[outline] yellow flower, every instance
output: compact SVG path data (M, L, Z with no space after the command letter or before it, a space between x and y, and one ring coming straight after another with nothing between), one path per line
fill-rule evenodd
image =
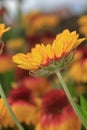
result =
M59 19L57 15L41 15L41 13L39 17L37 17L33 22L32 20L32 24L30 25L32 25L31 32L33 33L39 30L44 29L50 29L57 26L58 25L60 20ZM49 20L48 21L48 19L49 19Z
M71 65L69 72L69 76L75 81L77 82L81 82L86 83L87 81L87 46L84 46L80 48L77 52L75 56L74 60Z
M78 25L80 25L79 32L80 30L80 33L84 34L87 39L87 15L85 15L81 16L78 20Z
M19 121L20 123L24 123L28 125L32 123L34 121L32 119L36 116L33 114L37 114L35 113L35 109L36 107L34 105L21 101L18 102L13 104L11 107L15 115Z
M4 24L0 24L0 38L1 38L3 34L9 30L10 30L10 27L7 27L5 30L5 25Z
M33 35L37 32L41 30L49 30L56 27L59 23L60 21L60 17L59 19L58 15L52 14L44 14L40 12L36 11L34 12L32 12L23 17L22 22L24 23L22 23L24 27L25 28L28 35Z
M84 34L84 35L87 39L87 25L84 25L79 28L80 33Z
M83 72L82 65L78 63L75 63L75 65L74 63L72 67L71 65L71 68L69 72L70 77L74 80L78 82L81 82L79 81L83 80L84 70Z
M58 17L55 15L43 15L41 16L35 20L33 24L36 29L38 29L42 27L53 27L57 25L58 23ZM49 20L48 21L48 19L49 19Z
M11 126L9 127L13 127L15 124L10 115L6 107L2 98L0 100L0 124L5 128Z
M87 81L87 59L86 61L82 63L79 61L72 65L70 70L69 73L70 77L74 80L78 82L81 82L86 83Z
M6 42L6 46L8 50L11 49L19 49L23 47L24 43L24 39L22 38L18 38L16 39L12 39Z
M71 61L74 53L74 51L79 44L83 41L84 41L84 38L78 39L79 35L75 33L77 32L76 31L72 32L71 32L68 30L64 30L63 32L58 35L57 36L52 45L51 44L47 44L46 46L43 44L39 45L38 43L35 48L32 49L30 53L24 54L21 53L13 56L13 63L14 61L17 65L18 63L18 67L28 70L30 70L30 71L38 76L38 75L42 76L40 75L46 75L52 73L57 69L61 69L63 67Z
M81 25L87 25L87 15L85 15L81 16L78 20L78 24Z

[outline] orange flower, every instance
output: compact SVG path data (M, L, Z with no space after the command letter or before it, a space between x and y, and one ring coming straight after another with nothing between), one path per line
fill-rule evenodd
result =
M13 55L13 60L17 65L18 63L18 67L28 70L29 70L38 76L39 74L40 76L43 75L52 73L57 69L61 69L63 67L72 60L73 52L74 54L74 50L83 40L84 42L84 38L78 39L79 35L75 33L77 32L75 31L70 33L70 31L68 30L64 30L63 32L58 35L57 36L52 45L51 44L47 44L46 47L43 43L42 45L37 44L35 48L32 49L30 53L24 54L21 53L14 56Z
M11 57L7 55L1 55L0 58L0 73L4 73L13 69L14 67L13 63L12 62Z
M0 24L0 38L1 38L3 34L9 30L10 30L10 27L7 27L5 30L5 25L4 24Z
M22 85L24 82L24 84L28 89L32 90L34 95L37 97L37 96L40 97L44 96L44 94L50 90L51 89L52 89L51 83L45 78L40 78L32 77L28 77L30 78L26 78L24 79Z
M11 126L9 127L13 127L15 124L10 115L6 107L2 98L0 100L0 124L5 128Z
M63 90L61 89L57 90L59 89L54 89L56 90L52 90L47 93L43 98L41 108L41 118L39 123L38 121L38 123L35 130L81 130L81 123L77 116L75 114L72 108L69 103L67 98Z

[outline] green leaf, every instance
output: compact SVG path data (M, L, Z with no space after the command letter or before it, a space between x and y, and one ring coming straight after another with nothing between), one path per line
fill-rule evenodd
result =
M85 110L87 110L87 101L81 94L80 97L80 101L81 107Z
M13 71L8 71L8 72L1 74L0 75L0 83L2 84L5 94L8 95L8 93L11 87L11 84L14 80Z
M85 122L87 122L87 110L82 108L82 107L78 105L78 108L82 115L83 115Z
M87 121L87 101L81 94L80 99L80 105L78 105L78 108L82 115L83 115L85 122Z
M86 130L84 126L82 124L82 126L81 130Z
M68 80L67 85L69 90L72 96L72 97L76 96L76 92L75 85L73 82L69 81Z

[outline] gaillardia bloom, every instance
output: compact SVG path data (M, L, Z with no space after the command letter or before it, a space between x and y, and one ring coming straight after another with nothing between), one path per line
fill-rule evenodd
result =
M77 32L76 31L70 32L70 31L66 29L66 30L63 31L63 32L56 36L56 39L54 40L52 44L47 44L46 46L43 44L37 44L34 49L33 47L30 53L24 54L20 53L14 56L13 57L13 63L14 61L17 65L18 63L18 67L28 70L30 70L31 74L33 74L37 76L42 76L50 74L57 70L57 69L60 70L67 64L72 60L73 56L75 51L74 51L77 46L83 41L84 41L84 38L78 39L79 35L75 33Z
M15 38L17 39L12 39L7 41L6 44L7 49L10 50L21 50L19 49L23 48L25 42L23 38Z
M58 15L54 14L49 14L43 13L36 11L34 12L26 14L28 15L23 16L22 21L22 25L26 31L27 35L30 36L34 35L40 31L43 33L43 32L47 30L51 30L56 27L59 23L60 21L60 17L59 19Z
M80 26L79 30L81 34L82 33L87 39L87 15L85 15L81 16L78 20L78 25Z
M45 93L46 93L53 88L52 87L52 86L50 82L48 82L50 81L45 78L44 78L36 77L38 78L34 77L28 77L30 78L26 77L28 78L24 78L22 85L24 83L25 86L32 91L33 91L34 96L37 97L43 97Z
M16 124L14 122L11 117L11 116L6 107L4 103L4 101L1 97L0 99L0 125L1 125L6 128L6 127L10 127L8 126L12 127Z
M14 65L11 59L11 56L7 55L0 55L0 73L4 73L10 71L14 68Z
M85 15L81 16L78 20L78 24L81 25L87 25L87 15Z
M70 105L66 96L64 92L64 90L60 89L55 89L50 91L43 97L42 101L41 110L41 119L39 123L38 121L38 123L35 130L80 130L81 128L81 123L79 119L78 118Z
M30 25L31 29L30 27L31 34L35 34L33 33L38 32L42 30L42 31L49 30L53 29L54 28L59 24L60 20L57 15L53 15L53 14L48 15L44 14L45 15L42 14L38 14L40 15L33 20L32 19ZM29 28L28 31L29 33ZM49 19L49 20L48 21L48 19Z
M87 83L87 46L84 46L80 48L75 55L74 61L72 62L69 72L69 76L75 81L79 83L82 82L83 83Z
M8 95L8 101L10 105L12 110L19 121L21 123L25 123L27 125L31 125L29 124L35 125L39 120L39 114L40 116L39 112L40 114L39 109L39 103L40 105L39 101L40 102L38 98L37 99L33 96L32 91L27 88L24 86L20 84L18 84L17 88L12 89ZM1 124L3 128L11 127L11 128L15 127L15 123L12 118L4 103L3 99L1 97L0 102L0 124Z
M0 24L0 38L1 38L3 34L9 30L10 30L10 27L7 27L5 30L5 25L4 24Z

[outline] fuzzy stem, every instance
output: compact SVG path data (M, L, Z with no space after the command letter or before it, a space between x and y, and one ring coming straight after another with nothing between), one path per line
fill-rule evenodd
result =
M4 47L4 43L0 38L0 53L1 55Z
M8 102L3 89L0 83L0 92L1 96L3 99L6 106L8 110L11 115L11 116L13 119L15 123L19 130L24 130L24 129L19 122L15 116Z
M60 71L57 71L55 72L64 90L71 105L74 110L82 122L82 123L86 129L87 130L87 123L84 118L84 117L79 110L77 106L73 100L72 96L71 95L65 82L63 79L61 74Z

